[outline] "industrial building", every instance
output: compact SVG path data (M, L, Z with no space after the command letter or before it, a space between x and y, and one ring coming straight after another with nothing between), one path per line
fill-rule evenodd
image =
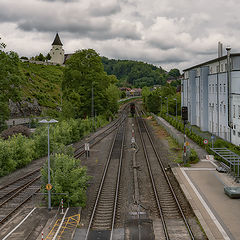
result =
M191 67L184 70L184 77L181 83L181 104L188 107L188 118L191 125L196 125L203 131L208 131L236 145L240 146L240 53L230 53L231 47L226 47L227 54L223 56L222 53L222 44L218 43L218 58Z

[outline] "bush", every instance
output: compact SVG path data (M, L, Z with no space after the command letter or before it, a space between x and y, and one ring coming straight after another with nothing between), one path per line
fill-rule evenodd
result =
M30 139L18 133L16 136L17 130L12 129L21 129L20 133L25 131L21 130L26 128L22 126L17 126L10 130L16 135L10 135L9 132L3 134L7 140L0 139L0 176L3 176L13 171L17 168L21 168L29 163L34 159L41 157L46 156L48 151L48 134L47 125L42 125L37 127ZM56 124L51 125L49 133L50 137L50 153L55 152L56 153L63 152L66 154L70 154L72 151L68 149L65 149L65 145L78 141L91 132L94 127L92 123L92 119L69 119L68 121L64 120ZM96 121L96 126L97 128L107 124L106 118L103 116L99 116L95 119Z
M16 168L20 168L27 165L28 164L34 159L35 145L33 139L29 139L24 136L23 136L20 134L16 135L15 135L9 139L10 147L11 145L13 155L12 156L13 162L14 160L16 164Z
M64 203L68 203L72 206L79 206L83 207L86 206L86 195L87 183L90 178L87 174L87 170L86 167L80 167L80 161L71 156L66 155L62 153L63 154L55 154L55 156L51 158L51 182L53 186L52 193L52 201L53 205L59 205L61 199L64 199ZM47 163L42 170L42 178L45 186L47 183ZM68 196L62 195L54 195L54 193L66 193Z
M16 169L16 163L13 159L13 148L10 147L10 145L9 141L5 141L1 139L0 140L0 176L3 176L8 174Z
M197 163L199 160L199 158L195 150L193 149L191 149L190 152L190 156L189 157L190 163Z

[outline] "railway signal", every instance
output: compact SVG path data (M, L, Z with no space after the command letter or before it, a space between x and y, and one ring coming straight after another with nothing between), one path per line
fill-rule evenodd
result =
M183 122L188 121L188 107L186 106L182 106L182 120L185 121Z

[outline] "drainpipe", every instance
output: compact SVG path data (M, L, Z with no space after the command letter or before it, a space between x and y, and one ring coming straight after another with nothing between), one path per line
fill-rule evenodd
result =
M219 63L219 68L217 74L217 109L218 123L218 136L220 136L220 113L219 98L219 94L220 96L219 91L220 88L219 83L219 79L220 65L220 60Z
M201 76L201 69L200 69L199 84L199 126L201 129L201 84L200 80Z
M232 104L231 97L231 79L230 70L231 72L230 63L230 53L231 47L229 46L226 47L227 53L227 75L228 91L228 125L230 129L229 136L230 143L232 142L231 139L232 120L232 113L231 108Z

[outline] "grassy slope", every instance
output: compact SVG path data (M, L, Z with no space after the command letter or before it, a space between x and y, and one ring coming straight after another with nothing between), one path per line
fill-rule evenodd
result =
M35 97L38 101L39 105L46 107L55 108L61 105L61 85L63 74L63 67L59 66L54 66L48 65L50 66L41 65L30 63L24 62L26 63L21 63L20 68L23 78L22 89L21 87L22 94L22 98L27 101L32 102Z

